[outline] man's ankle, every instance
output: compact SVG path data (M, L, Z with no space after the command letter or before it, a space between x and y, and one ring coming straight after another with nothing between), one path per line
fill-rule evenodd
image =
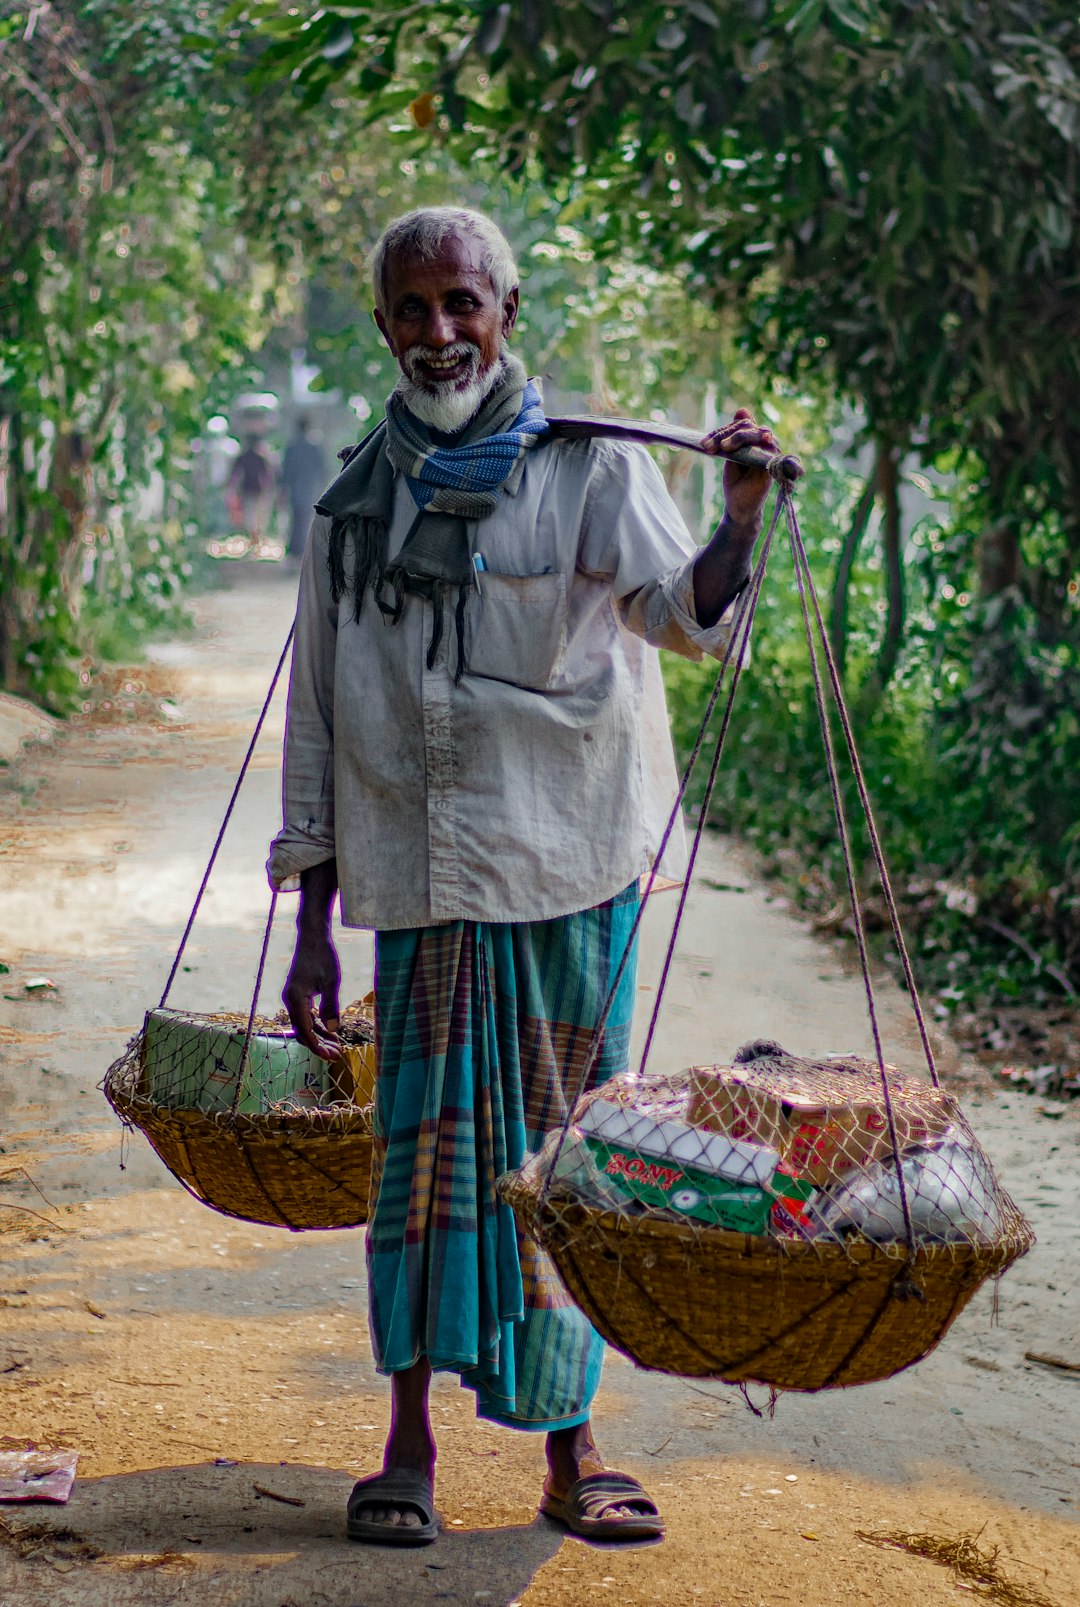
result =
M407 1469L421 1472L429 1476L433 1474L437 1456L437 1449L433 1439L413 1436L391 1435L387 1442L384 1453L384 1470L397 1469Z

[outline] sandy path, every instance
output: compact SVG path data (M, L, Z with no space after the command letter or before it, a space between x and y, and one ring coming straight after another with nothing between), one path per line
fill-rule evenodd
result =
M1040 1246L1001 1283L998 1326L984 1290L933 1357L900 1378L852 1392L780 1399L774 1420L753 1418L733 1390L645 1374L613 1354L596 1414L608 1459L642 1475L665 1505L670 1537L662 1548L588 1549L535 1516L542 1452L536 1441L475 1423L466 1394L443 1378L434 1396L440 1441L439 1500L447 1530L436 1548L412 1555L353 1547L341 1538L341 1505L353 1478L376 1465L387 1418L387 1392L370 1364L360 1233L294 1236L217 1217L183 1193L140 1139L126 1145L94 1085L160 988L289 619L290 582L265 568L235 573L233 588L202 600L198 638L158 649L150 681L179 697L183 723L78 728L26 758L0 794L0 957L8 966L0 1011L0 1201L42 1205L14 1169L24 1165L54 1203L56 1228L0 1210L0 1428L8 1445L53 1442L81 1450L80 1479L67 1508L4 1508L3 1519L24 1538L0 1548L0 1607L181 1603L245 1607L379 1607L438 1601L568 1607L591 1600L746 1607L951 1600L955 1587L940 1567L860 1541L858 1529L930 1530L947 1536L983 1528L1016 1579L1038 1587L1059 1607L1080 1601L1080 1377L1024 1363L1026 1349L1080 1358L1078 1117L1049 1121L1025 1098L971 1090L968 1110L1013 1191L1034 1217ZM737 854L712 843L691 903L656 1066L720 1056L749 1036L773 1035L796 1050L867 1049L862 988L839 959L753 881ZM275 714L224 850L175 1000L200 1008L236 1008L246 1000L267 901L261 865L276 816L281 713ZM887 989L882 1003L892 1058L917 1064L903 1000ZM291 910L284 900L274 928L266 1003L276 995L291 946ZM351 994L370 985L370 939L350 933L342 945ZM647 1003L671 906L659 899L640 980ZM22 982L45 973L59 984L55 997L23 997ZM256 1495L256 1483L304 1505Z

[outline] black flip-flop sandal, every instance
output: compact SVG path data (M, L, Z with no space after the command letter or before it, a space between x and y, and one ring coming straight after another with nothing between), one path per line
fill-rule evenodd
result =
M438 1539L439 1527L434 1508L432 1480L420 1472L407 1469L398 1469L372 1475L357 1482L349 1498L347 1509L347 1533L349 1538L366 1543L406 1546L427 1545ZM419 1525L386 1524L359 1515L362 1509L380 1506L412 1511L421 1519Z
M665 1531L664 1523L655 1504L636 1478L613 1471L605 1471L583 1477L574 1483L562 1499L545 1492L540 1503L540 1512L555 1519L579 1537L591 1540L640 1540L661 1538ZM622 1507L633 1508L633 1516L620 1514L613 1510Z

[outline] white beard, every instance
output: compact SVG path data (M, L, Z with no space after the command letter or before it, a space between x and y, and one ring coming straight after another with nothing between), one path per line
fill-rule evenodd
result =
M480 350L471 343L461 342L461 355L468 355L472 361L472 372L470 378L455 385L444 382L418 382L411 374L402 373L395 387L395 393L415 417L430 428L444 434L456 434L466 426L479 410L501 375L503 368L501 355L483 372L479 371ZM414 358L435 355L426 348L413 348L404 359L411 370ZM437 355L457 355L456 347Z

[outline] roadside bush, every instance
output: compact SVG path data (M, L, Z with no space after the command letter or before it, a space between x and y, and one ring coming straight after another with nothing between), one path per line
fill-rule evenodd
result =
M967 488L960 484L944 521L931 513L916 525L907 555L908 625L901 665L875 707L857 722L856 738L890 873L903 913L917 973L950 1010L966 1002L1059 999L1080 977L1080 722L1080 655L1072 643L1042 641L1037 614L1016 592L983 605L974 600L974 541L964 516L974 511ZM743 675L709 819L749 841L767 874L778 875L827 928L845 926L846 888L791 557L779 527L755 623L751 663ZM826 617L831 569L859 490L850 475L819 461L799 500L800 521ZM847 676L848 703L856 705L880 636L880 561L872 546L852 575ZM676 748L684 758L690 750L716 667L665 656L665 677ZM867 926L883 930L885 914L857 797L835 717L833 730ZM707 751L691 787L691 803L699 804L707 771Z

